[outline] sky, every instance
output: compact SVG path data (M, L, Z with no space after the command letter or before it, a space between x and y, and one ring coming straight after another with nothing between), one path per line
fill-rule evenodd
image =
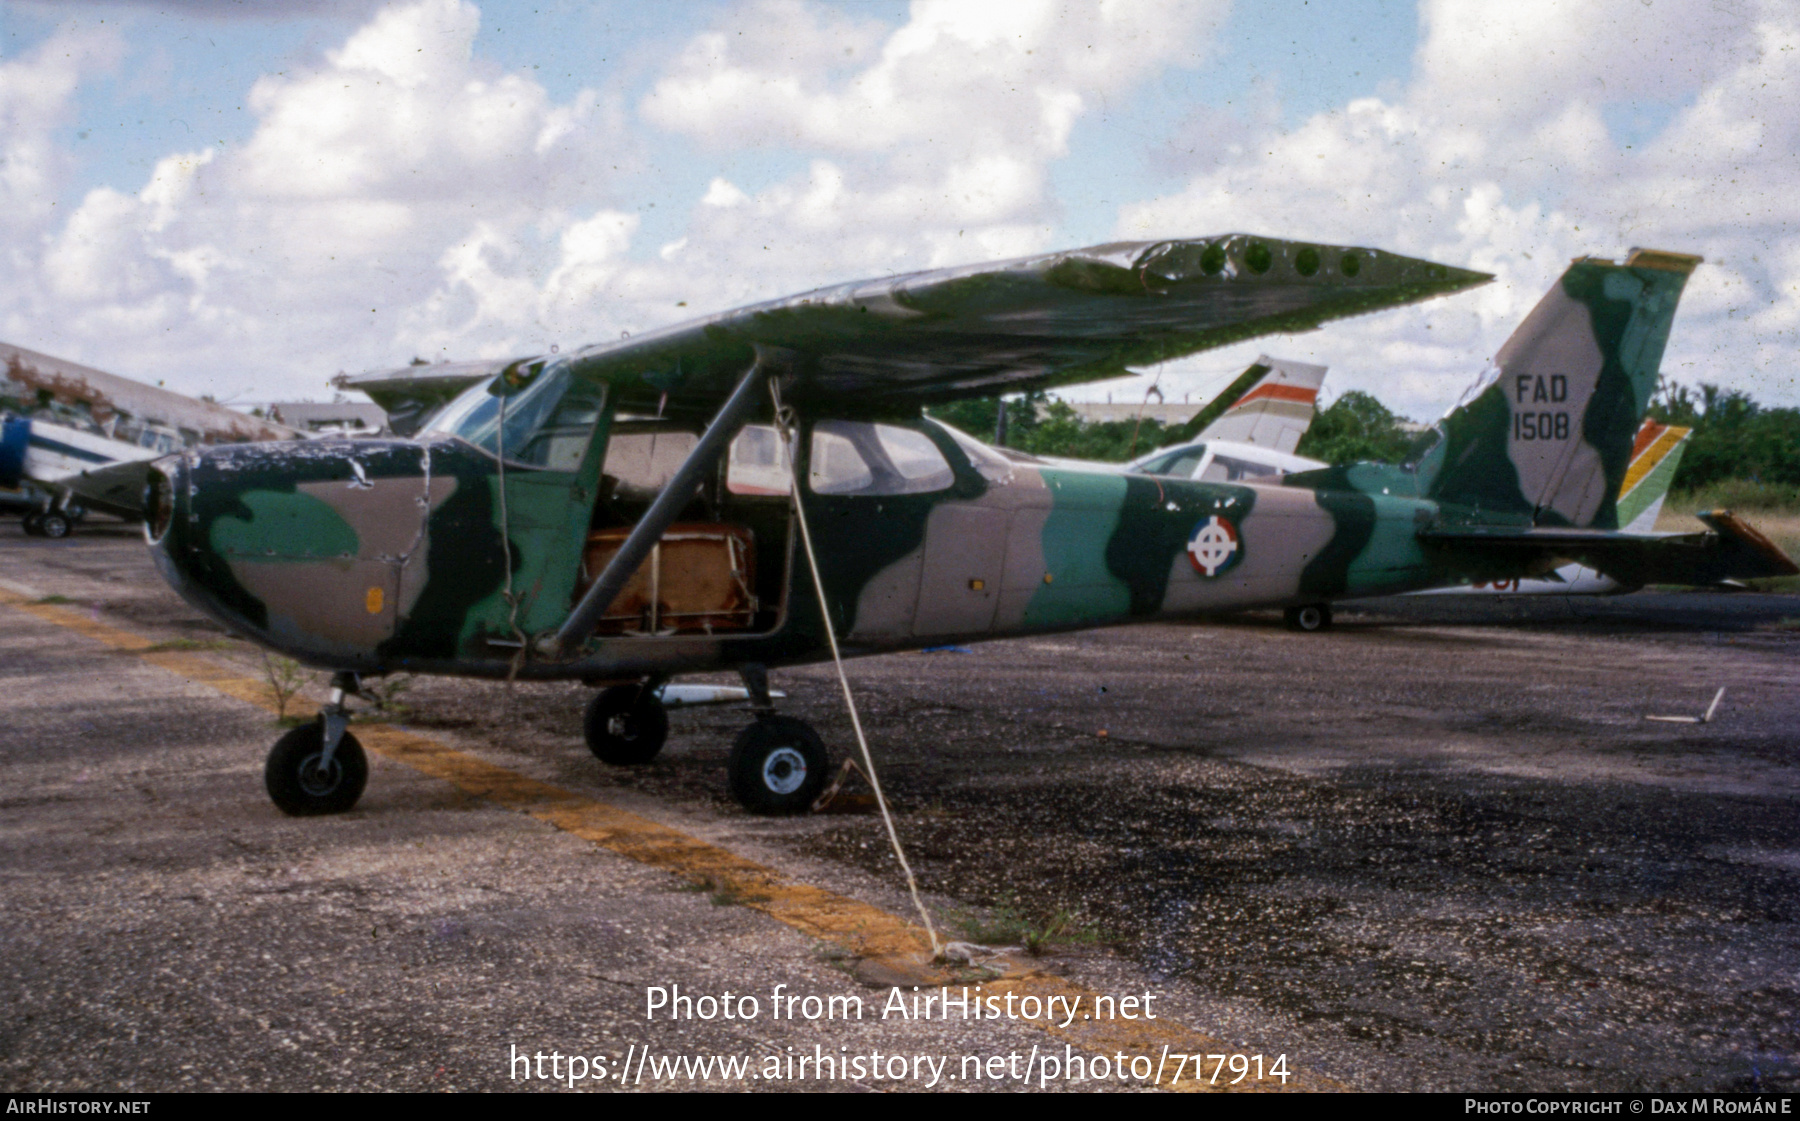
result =
M1261 352L1332 366L1326 395L1363 388L1413 419L1432 420L1456 400L1573 256L1621 257L1633 245L1700 254L1663 366L1670 381L1744 389L1766 404L1800 405L1800 12L1788 0L1418 0L1169 0L627 3L498 0L0 0L0 249L13 279L0 292L0 340L235 404L330 397L329 377L408 361L512 356L566 349L835 282L1097 244L1240 232L1388 250L1495 273L1493 284L1427 304L1210 352L1124 380L1064 391L1070 399L1206 398Z

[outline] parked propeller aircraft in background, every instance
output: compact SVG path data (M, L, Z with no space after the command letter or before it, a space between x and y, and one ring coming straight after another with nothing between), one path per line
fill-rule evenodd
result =
M157 457L203 444L291 439L302 435L294 430L226 407L0 342L5 375L0 381L0 407L11 411L0 434L0 487L17 488L23 481L37 484L45 493L40 507L23 516L27 533L59 538L71 532L82 506L134 520L141 518L148 464Z
M1657 539L1619 531L1615 497L1693 257L1639 250L1625 263L1577 260L1501 352L1491 385L1440 425L1440 442L1411 470L1365 465L1290 473L1275 485L1111 474L1017 463L920 415L929 403L1117 377L1123 369L1458 291L1488 276L1372 250L1233 236L1122 245L840 285L565 354L514 361L449 401L415 438L201 448L156 463L147 532L159 570L190 602L256 642L337 674L321 720L282 737L264 767L269 794L289 814L341 812L361 796L367 763L345 724L362 675L400 671L581 681L604 687L587 708L587 744L607 763L647 762L661 747L668 724L653 691L676 674L737 669L758 713L731 752L730 787L743 805L763 813L805 809L827 777L827 750L808 724L773 712L766 669L853 654L1249 608L1326 604L1329 599L1541 574L1571 560L1638 582L1738 561L1739 540L1716 532ZM433 367L361 387L392 412ZM1777 550L1763 567L1794 570Z
M1223 482L1253 479L1271 480L1280 474L1329 466L1323 462L1292 454L1314 419L1318 393L1328 367L1261 356L1190 420L1180 440L1124 464L1035 455L1007 448L995 449L1015 462L1114 473L1143 473Z
M1199 413L1189 427L1201 429L1190 439L1158 450L1124 465L1127 471L1212 482L1271 480L1278 475L1326 467L1326 463L1293 454L1316 416L1318 392L1329 367L1273 358L1263 355L1227 388L1221 399L1244 385L1243 392L1208 423L1207 415L1218 402Z

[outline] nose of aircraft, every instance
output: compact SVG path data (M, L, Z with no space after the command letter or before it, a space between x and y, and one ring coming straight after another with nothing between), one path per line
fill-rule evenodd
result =
M146 535L160 572L183 597L236 632L308 662L339 669L371 669L378 664L377 646L391 635L399 605L418 594L422 566L408 563L423 554L430 487L421 446L405 441L365 440L220 446L159 460L152 466L146 499Z

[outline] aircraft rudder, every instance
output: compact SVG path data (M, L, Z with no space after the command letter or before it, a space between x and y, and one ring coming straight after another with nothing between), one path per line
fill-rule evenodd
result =
M1666 425L1646 419L1637 436L1632 455L1617 501L1617 520L1624 529L1633 532L1649 532L1653 530L1692 433L1690 428Z
M1255 384L1194 438L1249 444L1292 455L1316 415L1318 392L1329 367L1273 358L1261 355L1251 369L1264 371Z

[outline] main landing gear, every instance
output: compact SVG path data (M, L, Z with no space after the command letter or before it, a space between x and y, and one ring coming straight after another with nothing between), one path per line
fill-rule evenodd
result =
M265 763L265 786L274 805L291 816L312 816L345 812L355 805L367 784L368 762L360 743L346 730L350 715L344 702L348 696L361 695L359 678L353 673L340 673L333 676L330 699L316 721L290 730L275 743Z
M831 758L822 740L806 721L776 713L768 691L766 670L759 664L740 668L756 719L737 736L728 764L728 784L733 797L751 813L786 814L804 812L817 799L829 776ZM600 691L589 703L583 723L588 748L603 762L620 766L648 764L657 754L667 738L668 722L665 708L656 695L662 681L652 678L638 684L616 685Z
M587 744L594 755L603 762L618 766L641 765L653 760L667 740L668 720L665 708L655 693L662 682L652 679L639 684L611 686L596 694L588 704L584 718L584 733Z
M67 513L55 510L44 512L37 512L26 515L23 520L23 527L27 535L57 539L65 538L73 531L74 521Z
M1290 630L1311 633L1329 629L1332 624L1332 613L1329 604L1320 603L1290 607L1284 610L1284 622Z

